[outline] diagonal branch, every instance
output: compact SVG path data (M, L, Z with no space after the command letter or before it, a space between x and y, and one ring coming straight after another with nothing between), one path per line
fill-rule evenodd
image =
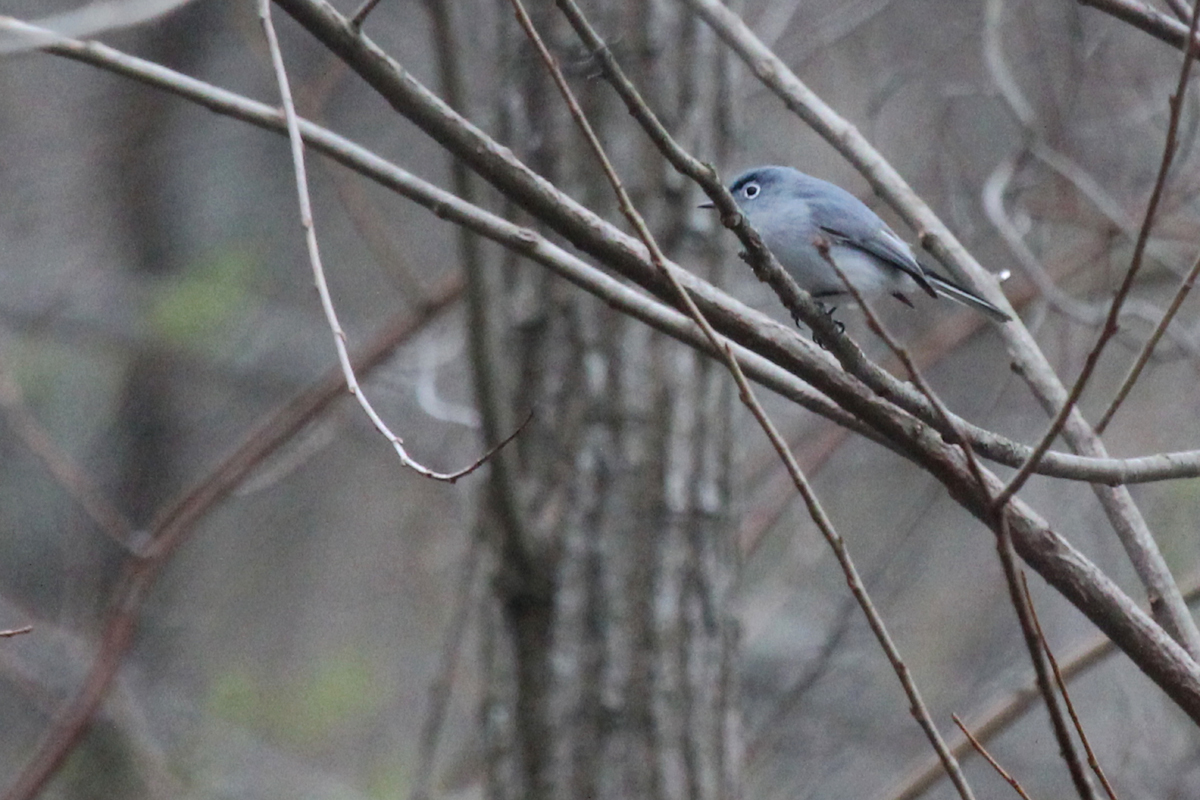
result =
M371 180L418 203L449 220L534 259L580 286L647 322L686 342L687 334L665 322L669 318L639 307L632 296L616 290L619 284L591 279L595 270L572 257L560 257L561 249L544 246L545 240L531 230L521 228L462 201L321 126L300 119L300 129L307 145ZM47 38L41 46L48 52L119 74L277 134L286 134L286 125L277 112L268 106L97 43ZM1037 474L1110 485L1200 477L1200 449L1132 458L1098 458L1051 451L1038 463ZM981 456L1014 468L1028 459L1032 449L951 415L954 428L938 428L945 436L959 432ZM746 367L755 380L844 426L879 441L879 437L834 406L820 403L799 381L789 381L777 367L769 378L756 367ZM749 321L757 316L751 310L697 279L694 283L684 280L692 292L734 311L737 319ZM902 393L894 398L928 424L939 425L939 416L916 395L906 399ZM779 342L783 329L768 320L756 335L759 341ZM0 27L37 35L26 25L0 16ZM893 381L896 392L906 392L908 387ZM795 360L775 354L784 364Z
M436 472L410 457L402 440L381 418L363 391L354 372L347 345L347 337L339 321L325 276L316 235L305 162L303 140L281 52L270 15L270 0L259 0L259 12L281 97L290 145L302 225L307 250L322 308L334 337L338 361L342 368L347 388L374 426L391 444L404 466L427 478L452 483L476 470L520 432L519 428L465 468L447 473Z
M1027 586L1023 583L1024 575L1017 563L1008 520L1002 513L1003 504L988 499L985 503L990 513L982 520L995 530L997 552L1013 606L1028 651L1059 748L1081 800L1095 800L1094 792L1073 741L1050 680L1050 670L1039 642L1041 629L1035 629L1036 623L1031 603L1027 602ZM949 415L940 399L926 381L906 351L892 338L859 291L831 256L828 241L823 238L816 242L817 249L864 311L870 328L904 365L913 381L951 425ZM992 497L987 480L972 448L959 437L970 473L986 499Z
M735 358L730 344L713 329L685 289L676 281L666 265L666 259L641 215L636 209L595 133L575 98L559 68L535 29L520 0L511 0L519 21L547 66L569 109L617 195L620 208L647 248L657 268L670 281L689 315L701 328L728 368L738 387L741 400L746 405L784 463L813 520L832 549L855 599L859 603L876 638L893 668L910 703L910 711L926 735L963 800L973 800L974 795L959 765L938 729L908 668L863 583L844 539L836 530L787 444L759 401ZM560 6L573 16L572 24L591 32L591 36L598 38L572 0L560 0ZM641 112L653 123L658 122L646 104L640 103ZM675 144L668 134L665 141Z
M456 115L368 42L347 28L330 6L305 0L279 1L320 40L337 51L403 112L432 133L450 151L493 179L510 198L524 198L532 208L544 208L569 239L615 268L626 269L643 286L665 292L641 245L575 204L513 159L510 153ZM708 316L777 363L771 364L758 354L759 364L781 387L809 382L826 394L825 406L844 415L863 414L888 435L873 434L921 464L948 487L956 500L977 515L983 513L978 491L963 461L933 432L891 409L794 333L767 321L685 272L676 273ZM1095 566L1054 532L1025 504L1016 499L1010 506L1014 544L1019 554L1111 638L1189 714L1200 720L1200 677L1192 660ZM338 160L421 202L441 215L487 230L508 246L549 267L579 266L572 280L613 290L604 298L628 297L617 290L627 288L523 228L473 212L446 193L410 178L407 173L317 127L301 123L306 137L323 138ZM110 68L180 94L213 109L241 108L257 126L278 130L283 124L277 112L164 69L124 57L101 45L45 39L43 46L52 52ZM162 549L173 550L193 525L240 477L257 450L252 448L231 463L177 507L163 514L155 528L166 539ZM704 336L681 316L637 296L641 303L629 303L641 319L680 320L702 340ZM124 597L137 608L137 594L148 584L141 578L118 596L118 607L126 608ZM1112 467L1111 462L1076 462L1070 468ZM105 641L116 641L124 634L119 624ZM1109 477L1124 479L1118 468ZM99 702L90 694L81 700Z
M1184 16L1185 23L1164 14L1148 4L1137 0L1077 0L1081 5L1093 7L1127 23L1178 49L1184 50L1189 37L1188 25ZM1170 0L1173 6L1182 4L1182 0Z
M1007 310L1011 309L984 269L875 148L850 124L815 94L720 0L685 0L771 91L855 166L911 226L920 233L921 243L955 274L969 276L987 299ZM1127 489L1092 486L1145 588L1156 618L1194 655L1200 653L1200 631L1187 611L1179 591L1145 521ZM1019 320L996 327L1005 340L1016 371L1025 379L1047 412L1054 416L1067 402L1069 395L1030 333ZM1076 408L1065 415L1062 433L1072 448L1083 455L1107 457L1105 446Z
M33 800L77 744L106 695L133 640L142 603L176 549L195 531L195 525L238 487L254 470L343 394L345 385L340 367L330 371L288 403L275 410L245 436L241 445L214 467L186 493L158 513L150 528L151 547L145 548L140 558L126 558L124 571L113 592L108 619L91 666L82 685L44 733L32 756L3 795L4 800ZM444 286L415 314L405 313L388 322L353 360L356 370L366 372L384 361L396 348L457 300L463 288L456 280Z
M1181 281L1171 301L1151 335L1147 340L1108 407L1100 418L1096 426L1097 432L1103 432L1132 389L1175 316L1192 289L1197 278L1200 274L1200 257L1198 257L1191 268Z
M670 296L670 289L655 271L642 244L613 228L529 170L507 150L449 108L367 38L351 28L334 8L321 0L276 0L277 4L354 69L395 108L509 197L582 249L660 296ZM1200 720L1200 670L1190 656L1144 614L1098 569L1053 531L1025 504L1014 498L1008 508L1016 551L1094 622L1112 635L1137 662L1183 708ZM676 273L714 327L807 379L846 409L904 448L948 488L953 498L978 517L987 518L979 490L960 457L931 428L874 397L861 395L861 383L838 370L830 370L827 360L796 336L765 340L741 318L730 315L728 304L714 303L693 275ZM1038 384L1063 391L1026 330L1010 323L1018 343L1031 349L1017 360L1047 373L1035 375ZM947 239L927 235L924 240L942 254L960 246L942 225ZM1121 507L1109 512L1120 521L1139 520L1134 507ZM962 263L978 264L954 250ZM773 73L792 76L781 64ZM847 125L839 133L858 136Z
M1035 447L1034 453L1013 477L995 502L999 507L1015 494L1033 473L1033 467L1049 448L1065 425L1069 414L1073 411L1090 379L1108 342L1117 334L1121 309L1139 272L1158 208L1165 190L1166 180L1177 149L1176 144L1183 102L1196 48L1194 43L1188 50L1183 61L1175 93L1169 99L1169 120L1158 172L1136 241L1130 265L1113 299L1097 340L1085 359L1084 366L1045 434ZM1200 633L1193 624L1189 627L1181 624L1175 632L1194 654L1200 655ZM1189 33L1189 40L1194 41L1200 17L1200 0L1197 0Z

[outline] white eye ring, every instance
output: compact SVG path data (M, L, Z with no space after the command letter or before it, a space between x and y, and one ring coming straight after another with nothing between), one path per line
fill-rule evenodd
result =
M752 199L758 196L761 190L759 184L754 182L750 182L743 187L743 195L748 199Z

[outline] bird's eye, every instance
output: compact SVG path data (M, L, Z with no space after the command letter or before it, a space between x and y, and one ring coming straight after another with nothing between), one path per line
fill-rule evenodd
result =
M747 184L743 188L743 195L748 199L752 199L758 196L760 192L760 186L756 183L752 182Z

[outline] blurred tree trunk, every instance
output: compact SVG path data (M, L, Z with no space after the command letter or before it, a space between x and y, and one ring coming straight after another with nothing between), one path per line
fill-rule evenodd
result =
M469 322L476 382L486 435L494 441L532 408L536 420L491 469L480 533L494 546L493 579L484 614L484 644L488 686L483 709L487 795L491 798L717 798L737 795L739 754L735 676L737 632L728 601L735 565L728 528L730 383L718 369L536 268L508 259L500 269L479 267L480 253L464 240L459 246L472 280ZM613 193L569 117L543 64L513 19L507 0L500 0L497 115L501 136L541 174L614 216ZM716 105L711 61L693 58L700 29L675 9L640 1L621 4L592 3L590 10L600 31L638 31L613 46L672 128L713 117ZM688 209L639 136L625 125L626 114L584 53L551 3L530 3L529 11L569 78L640 208L673 256L687 244ZM722 255L709 244L709 264L718 265Z

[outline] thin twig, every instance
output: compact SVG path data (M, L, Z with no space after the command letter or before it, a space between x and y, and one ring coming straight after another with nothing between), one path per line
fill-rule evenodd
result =
M984 500L983 506L989 510L987 523L996 533L998 554L1009 593L1051 722L1051 727L1081 800L1094 800L1094 794L1056 699L1039 643L1039 637L1022 591L1024 576L1018 565L1005 509L990 502L991 494L987 481L970 445L959 436L957 443L962 447L968 466ZM830 265L864 313L872 331L879 336L905 366L913 380L947 422L952 425L949 412L921 374L907 353L888 333L856 286L851 282L832 257L828 241L820 236L814 243L823 259Z
M353 13L349 19L349 24L356 29L360 29L365 21L366 17L371 13L381 0L364 0L361 6Z
M299 124L307 145L382 186L403 195L440 215L533 259L608 302L683 341L689 341L682 329L661 328L668 318L651 314L644 300L639 306L621 284L606 280L603 274L549 244L533 230L518 226L462 201L319 125L302 119ZM42 40L42 50L119 74L268 131L286 135L286 125L276 109L95 42L84 43L56 36L0 15L0 28ZM1047 452L1037 468L1038 474L1110 486L1185 478L1200 477L1200 449L1121 459L1080 455L1057 451ZM1015 469L1027 460L1033 449L955 417L955 423L969 439L978 454ZM818 412L871 437L846 414L827 404ZM777 380L784 377L777 369L770 387L794 399L802 391L800 380L783 389ZM748 373L758 382L764 380L757 368ZM801 403L814 411L812 398ZM917 414L927 421L933 421L929 414Z
M974 282L993 302L1006 309L1004 297L989 291L987 273L951 231L915 193L900 175L855 127L809 89L779 57L770 51L736 14L718 0L685 0L741 59L762 84L778 96L788 108L815 130L856 168L918 234L922 245L952 272ZM1149 597L1156 620L1178 641L1184 642L1192 663L1200 654L1200 632L1186 610L1172 576L1130 492L1125 487L1093 485L1093 490L1125 548ZM1018 319L996 328L1012 358L1013 368L1025 381L1050 415L1054 415L1067 399L1067 390L1028 329ZM1068 418L1062 432L1071 448L1084 455L1106 459L1108 450L1077 409ZM305 0L275 0L281 3L297 3ZM1032 554L1025 548L1021 554L1028 560Z
M1067 765L1077 792L1082 800L1095 800L1095 793L1070 734L1063 711L1058 704L1044 652L1032 618L1032 611L1021 588L1024 580L1023 572L1018 565L1012 541L1011 530L1007 514L1000 511L997 548L1008 587L1011 602L1018 616L1023 637L1034 668L1037 684L1042 696L1061 755Z
M1187 50L1185 46L1189 38L1187 16L1182 17L1183 23L1162 13L1147 3L1136 0L1077 0L1081 5L1093 7L1127 23L1180 50ZM1191 37L1194 43L1195 39L1194 32ZM1173 4L1181 0L1172 0Z
M37 456L62 488L75 500L101 531L128 553L135 554L142 543L142 537L133 524L107 497L96 481L60 448L23 401L21 390L4 362L0 359L0 404L9 425L29 450Z
M34 626L32 624L13 629L0 630L0 638L10 638L32 632L34 630Z
M1168 328L1171 322L1191 290L1200 272L1200 257L1198 257L1187 274L1182 280L1172 300L1155 329L1144 345L1138 356L1109 405L1095 426L1097 433L1103 433L1113 416L1122 404L1151 357L1154 350Z
M898 677L910 703L910 710L944 764L946 770L963 800L975 797L962 771L932 719L908 668L894 643L863 584L843 538L836 531L786 443L759 402L733 354L730 343L717 333L666 265L666 259L642 217L636 209L553 57L545 46L519 0L511 0L519 22L534 44L555 81L572 115L599 161L617 196L622 211L646 246L653 261L665 278L673 284L681 302L720 354L738 386L740 398L750 411L785 464L814 521L833 550L854 596L862 608L870 626ZM574 11L586 26L586 21L576 6ZM643 113L653 117L653 113L643 103ZM560 0L560 6L575 4L569 0Z
M957 715L952 715L953 720L979 754L984 757L997 773L1025 800L1032 800L1021 786L1019 782L1007 772L973 735Z
M1116 795L1097 759L1088 737L1085 732L1067 688L1066 682L1047 640L1038 617L1026 576L1022 573L1021 577L1023 593L1042 648L1050 663L1059 692L1063 698L1076 731L1084 747L1089 764L1101 783L1110 800L1117 800Z
M1197 47L1195 37L1200 18L1200 0L1196 1L1193 11L1189 39L1192 43L1185 54L1175 92L1169 99L1169 120L1158 173L1136 241L1130 265L1114 297L1108 314L1095 344L1085 359L1084 366L1051 424L1035 448L1029 462L1016 473L994 501L997 508L1006 503L1024 484L1033 473L1033 467L1061 432L1069 415L1081 396L1107 344L1119 329L1118 322L1122 306L1132 287L1133 281L1140 270L1145 250L1160 202L1165 190L1167 176L1175 155L1177 135L1187 85Z
M402 440L381 418L364 393L353 370L347 346L347 337L339 322L325 276L316 235L304 156L304 145L285 67L270 13L271 0L258 0L259 15L270 53L287 125L302 225L307 249L316 287L327 322L333 334L338 360L343 370L347 388L375 427L390 443L404 465L421 475L434 480L453 483L478 469L501 447L508 442L519 432L519 428L482 456L466 467L456 471L443 473L435 471L421 464L409 455Z
M1035 675L1006 697L992 703L986 708L971 715L970 726L979 740L986 742L997 736L1023 717L1042 698ZM875 795L876 800L917 800L944 775L941 765L937 758L929 758L906 772L905 776L890 787ZM1102 663L1106 659L1117 652L1116 644L1104 634L1097 634L1089 641L1073 649L1063 663L1061 671L1064 680L1069 682ZM1200 575L1189 580L1185 597L1191 605L1200 599ZM970 743L963 737L952 745L956 756L963 757L971 751Z

